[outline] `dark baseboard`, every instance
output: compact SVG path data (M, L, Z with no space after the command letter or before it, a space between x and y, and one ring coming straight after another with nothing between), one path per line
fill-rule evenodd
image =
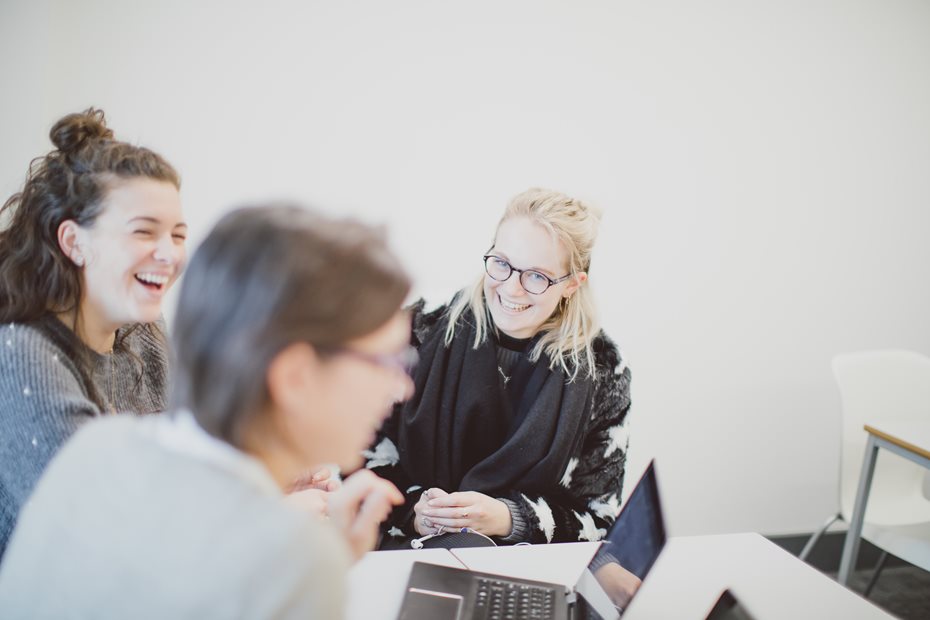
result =
M823 572L834 573L838 572L844 542L846 535L845 531L825 533L820 539L807 559L807 563ZM882 552L880 548L876 547L866 540L861 540L856 565L856 570L871 569L875 567ZM765 536L769 540L796 556L801 552L811 535ZM900 566L910 566L907 562L889 554L885 567Z

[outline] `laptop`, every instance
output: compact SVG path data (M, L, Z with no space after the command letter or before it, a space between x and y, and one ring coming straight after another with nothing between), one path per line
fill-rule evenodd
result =
M601 620L605 606L587 602L584 596L562 585L416 562L411 571L398 620L407 620L538 619L552 620L589 619ZM606 564L617 563L641 580L645 579L666 543L666 533L653 460L640 478L588 568L600 583L611 572L601 570ZM615 608L607 611L607 617L618 617L622 610ZM610 583L601 583L605 590L609 590Z
M714 606L704 620L753 620L753 617L729 589L725 589L717 600Z

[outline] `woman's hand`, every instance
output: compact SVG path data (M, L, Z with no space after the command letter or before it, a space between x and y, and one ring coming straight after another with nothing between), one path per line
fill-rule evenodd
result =
M437 533L438 525L433 525L432 521L425 515L425 511L429 509L429 501L433 498L443 497L449 494L443 490L435 487L423 492L418 501L414 506L414 530L421 536Z
M340 489L329 494L329 514L333 523L339 528L349 545L356 560L375 547L378 537L380 523L388 517L393 506L403 504L404 495L391 483L379 477L369 470L363 469L348 477Z
M424 492L415 507L415 528L422 535L436 532L440 526L454 531L466 527L488 536L504 537L510 534L512 529L510 508L503 502L484 494L470 491L449 493L437 488L431 488Z
M615 606L622 609L626 607L642 583L640 579L617 563L612 562L604 565L593 574Z
M328 517L328 492L313 488L307 488L302 490L289 492L284 498L284 502L289 505L306 514L322 519Z
M338 479L333 478L331 470L325 466L321 468L307 472L307 474L295 480L288 492L291 493L308 489L315 489L326 492L330 492L338 490L342 484Z
M328 497L330 493L339 489L341 485L340 481L332 477L331 471L324 467L319 469L308 472L306 476L299 478L293 483L284 499L286 503L309 515L320 518L326 518L328 514Z

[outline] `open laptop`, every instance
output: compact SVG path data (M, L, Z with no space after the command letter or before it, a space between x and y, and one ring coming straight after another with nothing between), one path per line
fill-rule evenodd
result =
M461 620L502 618L561 620L603 617L585 599L563 585L522 579L416 562L409 577L398 620ZM666 532L653 460L637 483L588 568L600 582L610 572L601 570L605 564L616 562L643 581L666 543Z

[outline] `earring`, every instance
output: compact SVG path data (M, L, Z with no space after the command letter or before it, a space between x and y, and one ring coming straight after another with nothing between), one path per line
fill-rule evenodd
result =
M83 266L84 262L83 256L79 254L75 253L72 259L76 266L80 267Z

